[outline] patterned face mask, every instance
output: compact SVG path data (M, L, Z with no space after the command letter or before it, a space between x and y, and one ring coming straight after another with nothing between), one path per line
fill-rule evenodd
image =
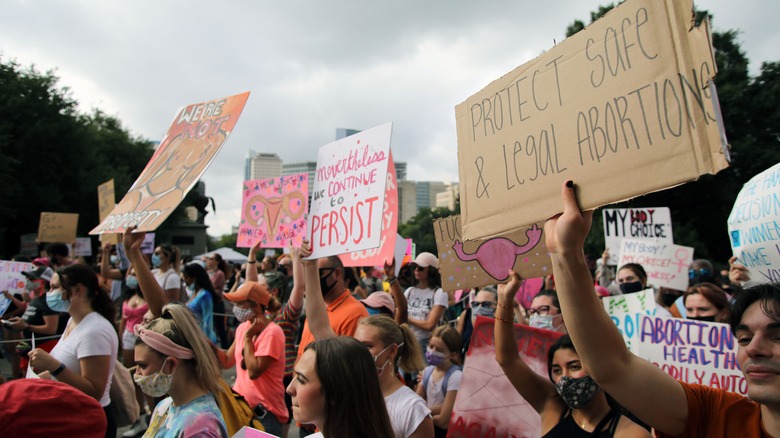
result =
M255 317L255 311L251 309L238 307L239 306L233 306L233 312L237 320L242 323L251 320Z
M557 391L567 405L572 409L578 409L587 405L600 388L596 382L588 375L580 378L572 378L564 375L555 386Z
M161 370L150 375L144 376L136 373L133 377L135 382L140 388L144 394L153 397L162 397L168 393L172 384L173 372L169 374L162 373L162 367ZM162 366L165 367L165 361Z

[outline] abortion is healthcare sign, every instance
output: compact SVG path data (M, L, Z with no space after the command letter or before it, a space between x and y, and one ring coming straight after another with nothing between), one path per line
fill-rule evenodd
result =
M312 258L318 258L379 247L381 242L382 218L386 186L392 124L388 123L327 144L319 149L307 235L311 236Z
M749 270L750 282L763 283L780 282L780 162L754 177L744 185L737 198L728 220L728 229L733 253Z

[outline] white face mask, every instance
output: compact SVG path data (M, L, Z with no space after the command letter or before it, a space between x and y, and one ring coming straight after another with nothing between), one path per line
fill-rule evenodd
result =
M539 328L550 330L557 330L557 326L555 324L555 318L561 315L549 315L542 316L535 314L530 317L529 326Z
M388 358L382 366L383 367L377 367L378 375L381 376L383 372L386 367L390 362L391 358L389 356ZM381 355L394 344L391 344L386 347L377 354L372 356L373 360L376 366L376 361L379 357Z
M146 376L135 373L133 377L135 382L145 394L151 397L161 397L167 394L170 390L175 369L171 374L162 373L162 367L158 372ZM163 367L165 366L165 362L163 362Z

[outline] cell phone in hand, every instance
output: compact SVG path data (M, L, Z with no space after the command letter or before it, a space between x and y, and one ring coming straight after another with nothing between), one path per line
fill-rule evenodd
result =
M1 323L2 321L2 324L9 326L13 324L13 323L7 320L0 320Z

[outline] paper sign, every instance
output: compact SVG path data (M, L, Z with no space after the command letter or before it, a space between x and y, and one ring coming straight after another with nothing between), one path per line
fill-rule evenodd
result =
M255 242L259 242L263 248L282 248L288 246L292 240L294 247L300 247L306 230L306 221L305 216L308 210L308 173L299 174L261 180L243 181L243 188L242 217L240 221L238 234L237 247L250 248Z
M538 223L562 211L561 190L565 179L576 182L579 205L587 210L691 181L706 173L714 174L727 166L716 94L712 80L716 72L707 20L695 28L692 23L692 0L632 0L622 3L583 30L571 36L533 60L500 77L456 107L460 193L465 238L471 240L496 236L525 224Z
M530 308L534 297L541 291L543 287L544 279L540 277L538 278L529 278L523 280L515 297L516 302L525 309Z
M689 267L693 261L694 248L690 247L671 244L631 239L623 239L621 246L618 266L622 266L628 263L636 263L641 265L646 272L649 284L658 287L664 287L683 291L687 289L689 281L688 274Z
M747 267L751 282L760 283L780 282L780 163L757 175L745 184L739 194L728 219L728 228L733 254Z
M738 345L728 325L719 323L644 315L637 314L636 333L637 355L648 360L676 379L689 383L699 384L747 395L747 382L737 362L737 353Z
M508 233L495 238L472 241L464 241L461 231L461 217L457 215L434 220L434 231L439 257L443 290L452 290L477 287L504 282L509 278L508 270L513 269L523 278L538 277L552 273L550 258L543 237L543 224L538 224Z
M159 227L180 203L189 191L194 186L213 160L233 130L250 93L241 94L221 99L190 105L180 110L158 148L141 174L121 201L101 223L89 234L120 233L130 226L137 225L139 231L152 231Z
M410 242L406 239L399 235L396 235L395 242L394 257L396 262L394 275L397 277L401 269L406 251L410 249Z
M21 293L25 291L26 277L21 273L35 269L33 264L24 262L0 261L0 291L7 290L12 294L17 293Z
M311 238L312 252L311 258L318 258L379 247L381 242L382 215L386 182L392 124L388 123L327 144L319 149L307 234Z
M28 234L20 235L20 254L31 257L37 257L39 253L38 251L37 234L33 233Z
M0 316L2 316L10 306L10 305L12 301L8 298L3 295L0 295Z
M655 315L657 309L654 296L654 290L651 288L639 292L621 295L602 297L602 304L623 337L628 347L632 352L637 353L636 338L637 334L636 315L638 314Z
M382 215L382 229L381 233L380 246L376 248L353 252L346 254L341 254L340 258L344 266L383 266L385 262L390 263L394 254L395 242L398 225L398 198L395 166L392 157L392 152L390 152L388 162L388 167L384 201Z
M141 250L142 254L153 254L155 247L155 233L146 233L145 237L141 245Z
M669 244L673 244L672 224L670 210L666 207L651 207L649 208L621 209L603 209L602 214L604 227L605 245L609 252L610 257L608 263L609 265L618 266L618 261L622 239L628 238Z
M248 426L244 426L234 434L231 438L279 438L278 436L270 434L266 432L255 429Z
M38 241L52 243L56 242L71 243L76 239L78 219L79 214L42 212L40 218L38 233Z
M471 341L465 362L460 388L457 394L447 436L451 438L494 437L539 437L541 433L541 420L539 415L520 395L514 388L495 359L494 319L477 316L475 323ZM525 363L536 373L547 378L547 350L563 334L546 330L533 328L523 325L515 325L515 330L518 341L518 350Z
M72 251L69 253L76 257L87 257L92 256L92 243L91 238L87 237L80 237L75 240L75 243L72 247Z

